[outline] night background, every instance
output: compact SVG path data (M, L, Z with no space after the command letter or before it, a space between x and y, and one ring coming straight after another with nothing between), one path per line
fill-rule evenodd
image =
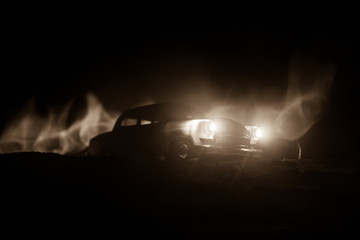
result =
M302 207L315 210L323 199L331 198L314 222L333 218L339 228L338 234L349 233L356 224L348 219L359 216L359 209L328 211L327 207L348 204L349 208L356 206L355 200L359 198L358 188L359 132L358 96L359 64L359 29L357 12L348 9L303 11L271 9L257 9L245 11L240 9L193 9L145 10L119 10L118 14L112 17L56 16L29 15L11 19L12 25L5 29L3 48L5 52L0 99L2 112L0 121L1 133L14 119L18 119L31 101L35 104L32 109L37 115L46 117L51 109L60 113L65 105L72 101L66 125L83 116L86 108L86 95L91 92L101 103L106 111L120 113L131 107L158 102L179 102L194 106L207 113L219 112L245 123L264 125L272 135L273 122L287 103L291 79L298 81L300 95L313 90L320 95L302 105L312 122L307 130L298 138L273 136L266 143L270 159L296 158L297 150L295 140L299 140L303 150L303 157L327 165L358 169L345 177L338 173L339 178L319 175L311 167L307 188L314 180L318 184L321 178L334 180L329 185L344 189L342 183L349 188L342 196L334 196L330 186L321 185L320 190L304 194L315 198L316 204L304 197L292 194L294 190L281 190L280 197L285 203L284 197L308 200ZM134 175L129 174L121 178L126 193L153 200L133 212L117 208L115 212L128 217L135 225L138 219L153 221L151 209L160 207L168 219L174 218L187 219L187 212L178 209L191 209L199 203L193 202L178 206L174 200L163 208L162 201L145 196L146 188L141 180L132 182L140 172L148 179L152 179L149 189L153 189L156 196L162 196L157 187L161 178L167 179L181 190L193 180L196 186L183 194L199 199L196 187L210 189L214 185L212 181L218 177L225 183L228 179L216 171L234 171L207 169L209 176L207 180L196 178L188 171L184 181L174 180L160 165L159 177L152 166L140 167L136 164L125 161L122 166L134 170ZM107 168L120 163L97 163L102 160L70 159L78 162L71 167L70 174L83 194L72 188L80 207L84 198L97 196L95 201L88 205L99 203L109 206L97 191L111 193L109 199L124 199L108 190L117 185L103 180L96 184L99 176L112 175L111 179L127 171L121 169L117 174ZM29 172L29 161L40 158L39 168L33 170L35 186L44 176L39 171L58 173L54 184L64 193L69 193L61 187L61 170L47 170L46 156L4 155L3 180ZM300 229L280 226L264 228L271 220L237 231L235 225L244 226L243 222L231 222L240 208L227 215L219 207L217 214L222 217L214 231L219 235L244 231L248 235L263 233L299 233ZM28 227L27 222L36 211L26 206L33 206L31 202L23 205L22 197L13 197L17 187L18 182L13 185L2 185L12 200L6 200L15 208L20 205L16 213L24 216L17 226L11 213L7 212L13 231L24 228L34 234L38 233L32 226ZM189 233L192 237L213 232L206 221L198 228L176 229L177 223L160 233L178 234ZM256 182L254 173L264 174L263 166L249 164L244 181ZM81 236L90 235L86 230L93 222L78 228L75 213L68 228ZM117 225L112 222L93 231L100 235L115 235ZM50 211L42 210L43 218L57 219L56 226L66 220ZM214 196L224 190L217 184L212 190L202 190L204 195ZM229 204L236 202L237 196L227 202L223 199L214 200L217 206L226 206L230 210ZM298 168L290 166L292 172L288 178L299 184ZM207 212L205 208L188 214L195 220L205 218L202 211ZM49 155L49 160L60 161L59 166L67 169L61 156ZM327 222L315 231L320 234L330 234ZM275 174L289 173L265 162ZM297 221L304 222L311 218L306 211ZM96 208L97 216L113 219ZM76 169L82 169L83 178L77 178ZM171 187L167 186L164 196L172 195ZM305 235L315 230L305 225ZM51 226L49 232L53 235L59 228ZM276 213L262 213L258 211L255 216L264 216ZM95 170L98 165L103 166L101 175ZM136 194L127 183L140 189ZM284 219L298 223L291 217L284 215ZM97 178L91 176L90 171L96 171ZM294 209L290 205L283 208L279 210ZM273 195L268 188L263 194ZM163 215L154 217L159 223ZM50 223L38 220L49 228ZM152 229L150 233L158 234L158 230ZM67 203L70 209L75 208L71 203ZM139 223L141 229L148 225ZM265 207L260 204L253 209ZM270 203L279 201L270 198ZM176 212L172 216L170 208ZM126 198L125 203L133 202ZM268 181L263 175L261 180ZM53 178L47 172L46 177ZM255 223L256 217L250 218ZM275 179L280 182L288 180ZM281 222L281 216L276 220Z
M171 9L166 11L127 10L121 11L116 17L106 18L67 17L43 16L15 19L16 24L5 37L6 51L5 76L2 81L1 98L2 109L1 126L12 121L32 98L35 103L35 111L39 114L48 115L49 108L62 106L73 100L74 116L85 107L85 95L90 91L96 96L106 109L121 112L130 107L157 102L183 102L198 107L206 113L216 106L239 105L239 111L246 106L254 109L259 106L280 108L284 105L289 79L289 67L291 59L300 53L311 59L319 59L323 62L334 65L335 74L326 95L326 103L321 106L321 114L317 119L322 121L317 142L326 141L318 146L323 151L333 154L356 154L354 143L358 131L358 117L356 112L357 92L359 40L357 18L355 14L346 10L297 12L274 9L256 9L252 11L244 11L237 9ZM307 78L301 80L305 87ZM344 140L355 137L352 141Z

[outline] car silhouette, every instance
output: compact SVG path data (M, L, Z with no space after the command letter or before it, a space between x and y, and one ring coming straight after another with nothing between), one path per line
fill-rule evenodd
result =
M88 151L90 155L123 155L125 154L148 157L158 157L167 159L182 160L199 157L203 154L225 154L245 156L258 157L262 152L257 146L261 133L261 129L254 126L245 126L231 119L225 118L210 119L205 117L200 111L191 107L179 104L167 103L159 103L133 108L123 112L117 120L112 131L101 134L91 139Z

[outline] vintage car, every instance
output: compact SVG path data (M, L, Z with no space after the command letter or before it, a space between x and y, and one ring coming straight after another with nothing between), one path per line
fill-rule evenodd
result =
M127 154L139 156L158 157L165 159L184 160L208 154L226 154L244 156L257 157L261 155L262 151L257 147L261 134L261 129L255 126L245 126L233 120L225 118L211 119L207 118L198 110L191 107L179 104L161 103L163 104L153 104L134 108L123 112L116 122L112 131L101 134L91 139L88 151L90 155L122 155Z

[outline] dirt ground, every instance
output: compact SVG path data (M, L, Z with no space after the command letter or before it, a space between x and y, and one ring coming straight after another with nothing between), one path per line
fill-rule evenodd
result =
M77 239L102 238L113 239L143 237L194 239L224 239L236 237L257 238L278 238L330 237L335 236L347 238L359 236L360 164L359 159L305 159L300 163L292 159L249 159L223 158L218 156L192 160L188 162L170 162L157 160L109 157L105 158L69 156L47 153L27 152L0 155L2 205L1 212L2 224L1 235L10 237L4 239L35 236L42 239Z

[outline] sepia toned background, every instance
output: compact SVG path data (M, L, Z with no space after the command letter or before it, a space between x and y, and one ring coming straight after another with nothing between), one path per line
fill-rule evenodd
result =
M317 10L275 9L220 9L210 8L174 9L170 8L166 10L122 9L117 15L101 16L83 14L65 15L27 15L19 14L5 30L5 65L0 96L2 142L8 142L9 136L22 134L21 145L25 144L23 139L58 136L62 130L89 132L87 122L96 128L84 141L102 131L111 129L114 119L123 111L131 107L158 102L181 102L197 107L210 117L219 116L230 117L244 124L263 126L270 147L274 140L289 141L299 140L303 144L305 156L357 155L356 144L359 127L357 110L358 96L358 66L359 42L357 17L353 11L346 9ZM92 106L99 106L93 118L87 118L92 100ZM41 147L36 150L55 151L52 147ZM75 121L81 122L74 128ZM32 150L23 147L19 150Z

